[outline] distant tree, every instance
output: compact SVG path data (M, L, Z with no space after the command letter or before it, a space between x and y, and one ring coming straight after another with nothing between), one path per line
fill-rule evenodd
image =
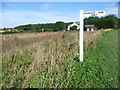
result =
M67 29L66 28L66 24L64 22L60 21L59 21L55 23L55 27L54 31L59 31Z
M96 26L97 30L98 29L104 28L102 29L111 28L118 28L118 18L114 15L107 15L109 16L101 17L102 18L97 17L93 17L85 18L85 25L92 25L92 24Z
M118 27L120 30L120 17L118 20Z
M7 28L3 28L3 30L7 30Z
M108 28L118 28L118 17L117 19L116 15L112 14L113 15L109 15L105 17L104 17L108 22L107 26L108 24Z
M34 24L22 25L20 25L13 28L21 31L31 31L44 32L49 31L47 32L57 31L66 30L69 24L72 24L73 22L64 23L63 21L59 21L55 23L38 24ZM93 17L85 18L84 21L84 25L95 25L97 29L105 28L103 29L110 28L120 28L120 19L114 15L107 15L109 16L101 17L102 18L97 17ZM8 30L8 28L4 28L4 30ZM75 29L75 27L72 27L72 29Z
M98 17L88 17L90 18L85 18L84 22L85 20L85 25L95 25L97 29L98 27L99 29L99 22L100 18Z
M74 26L70 27L70 30L73 31L77 31L77 26Z

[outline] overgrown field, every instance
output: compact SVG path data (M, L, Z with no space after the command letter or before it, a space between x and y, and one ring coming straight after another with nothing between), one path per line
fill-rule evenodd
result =
M85 47L84 48L85 52L84 56L84 62L78 62L79 45L78 40L79 42L79 36L78 38L79 33L76 31L72 32L54 32L49 33L19 34L3 35L2 38L2 87L5 88L15 87L20 88L57 88L66 88L70 87L91 88L103 87L104 88L113 87L113 88L117 87L117 83L118 65L117 61L118 57L117 55L118 51L118 47L117 32L119 31L113 31L107 32L101 31L89 32L85 32L84 39L84 43Z

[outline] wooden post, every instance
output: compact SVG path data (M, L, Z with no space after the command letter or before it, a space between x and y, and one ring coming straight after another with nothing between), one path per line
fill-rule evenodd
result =
M79 52L80 50L79 54L80 53L79 61L82 62L83 60L83 34L84 26L83 28L84 23L83 16L83 10L80 10L80 25L79 38L80 38L79 41L80 39L79 44L80 45Z

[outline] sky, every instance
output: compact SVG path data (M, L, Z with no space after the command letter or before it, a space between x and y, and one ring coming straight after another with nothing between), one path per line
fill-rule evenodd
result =
M0 28L12 28L16 26L28 24L48 23L55 23L57 21L72 22L79 21L80 16L79 13L81 9L85 11L102 11L102 10L107 12L106 15L112 14L116 14L118 17L118 3L116 2L2 2L0 5L2 5L2 9L0 9L0 15L2 15L2 22L0 22Z

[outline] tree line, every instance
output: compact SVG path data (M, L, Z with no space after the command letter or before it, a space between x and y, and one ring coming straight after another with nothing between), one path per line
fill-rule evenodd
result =
M38 24L34 24L22 25L14 27L14 29L20 30L23 31L32 31L41 32L45 32L60 31L67 30L68 25L73 23L74 22L70 22L66 23L62 21L59 21L55 23ZM107 15L109 16L102 17L98 18L100 17L93 17L85 18L84 21L84 25L96 25L94 26L98 29L105 29L109 28L116 29L120 28L120 18L119 18L114 15ZM72 30L75 29L74 27ZM6 29L5 27L4 29Z
M85 24L87 25L91 25L91 24L96 26L97 29L104 29L109 28L116 29L120 28L120 19L118 18L114 15L107 15L109 16L101 17L102 18L97 17L93 17L85 18Z
M48 32L57 31L61 31L66 30L68 25L74 23L72 22L66 23L62 21L57 21L59 22L53 23L39 24L32 24L24 25L16 26L14 29L22 30L27 31L31 31L31 30L39 32Z

